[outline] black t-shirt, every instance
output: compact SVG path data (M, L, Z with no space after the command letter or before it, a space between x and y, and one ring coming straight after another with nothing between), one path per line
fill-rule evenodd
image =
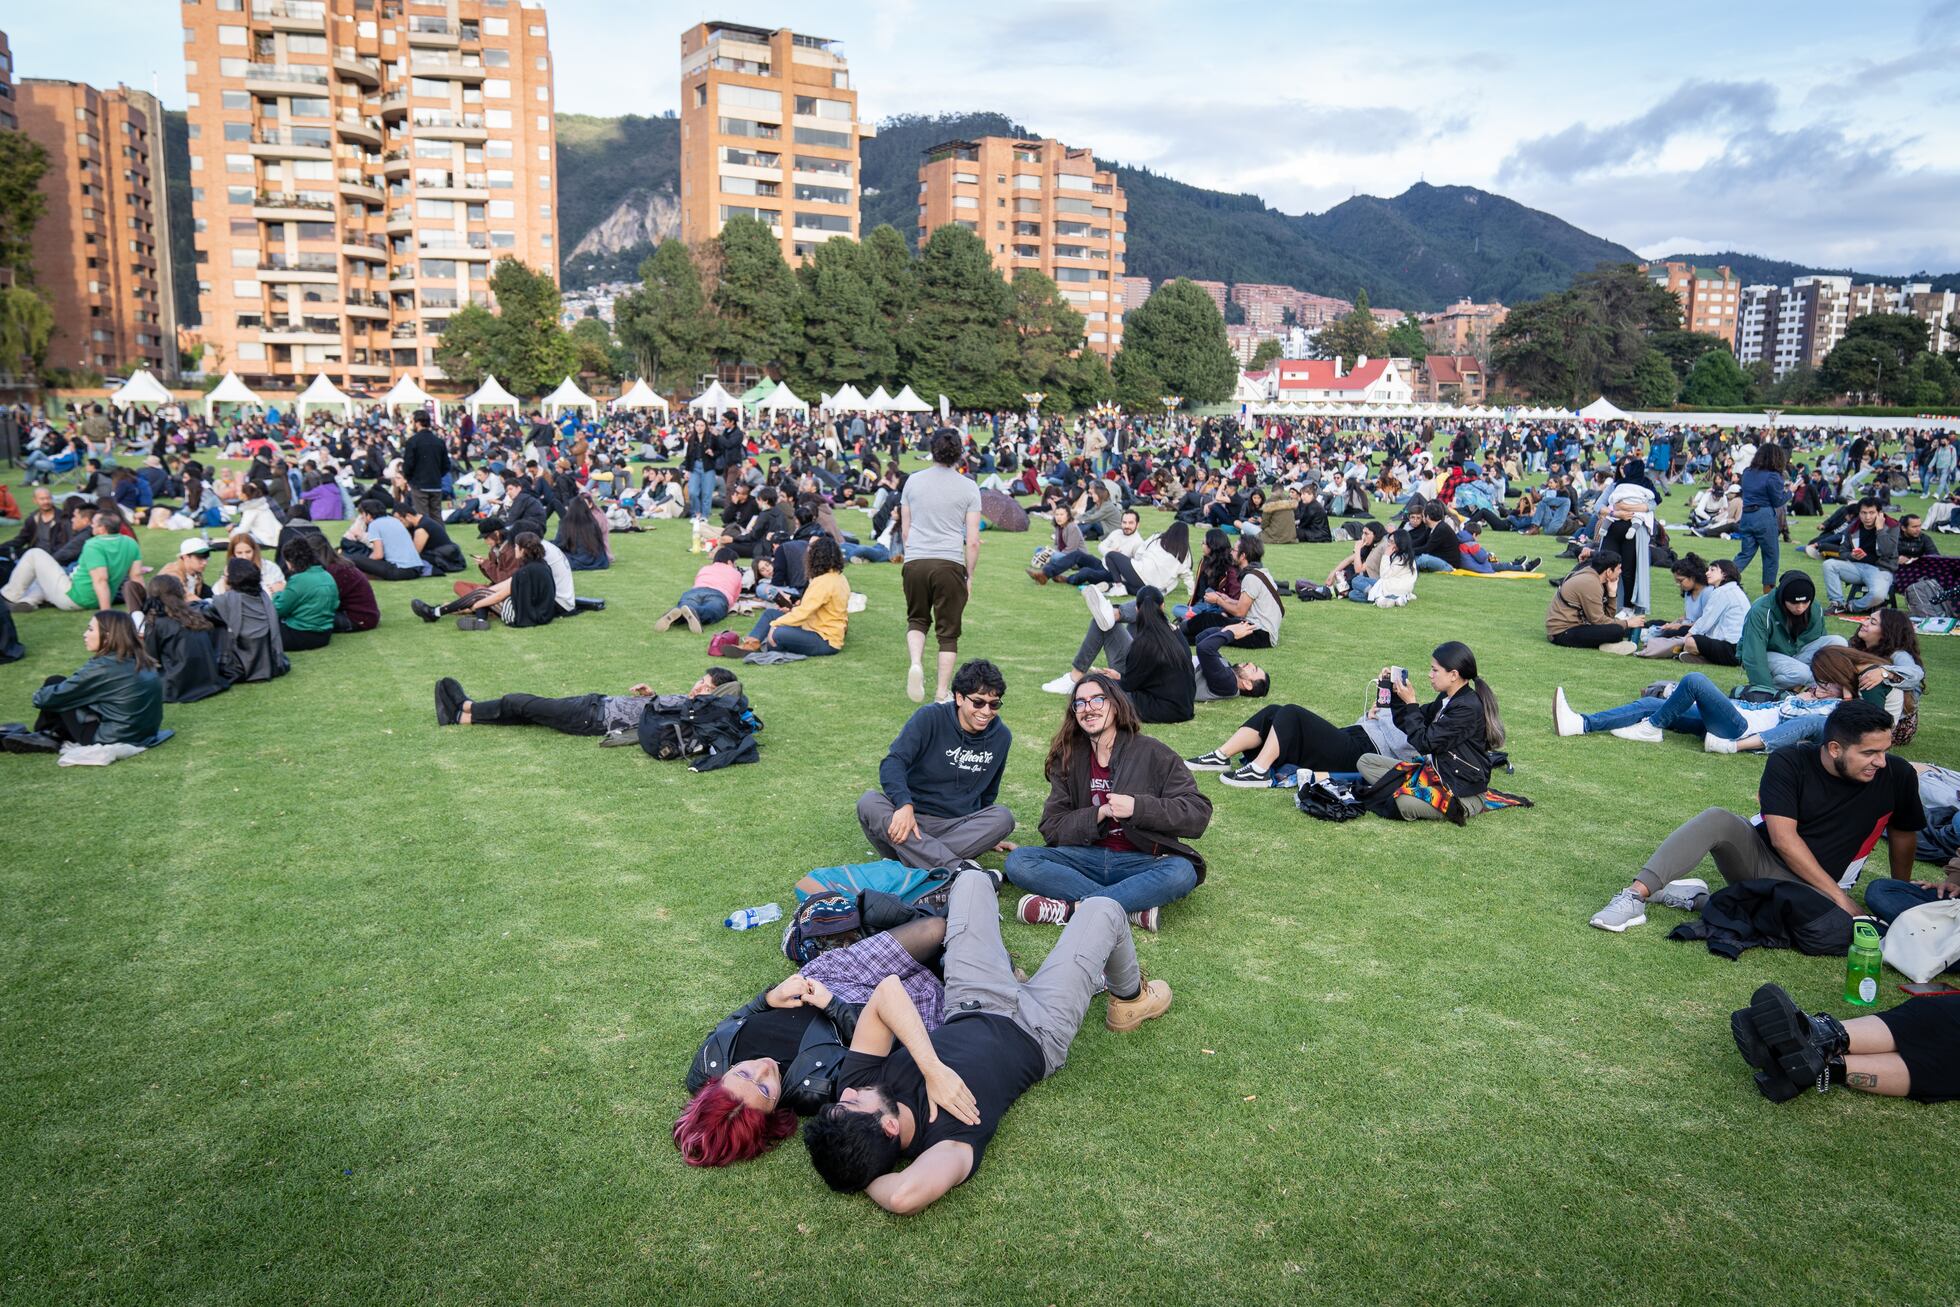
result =
M1910 763L1889 755L1882 769L1868 784L1830 774L1824 767L1821 746L1776 751L1770 755L1758 790L1762 815L1796 819L1798 834L1827 874L1842 878L1854 862L1864 860L1887 828L1916 833L1924 827L1924 816L1916 774ZM1758 828L1766 844L1769 837L1766 824Z
M1456 567L1461 565L1461 545L1454 529L1447 521L1432 525L1427 539L1420 551Z
M929 1108L922 1076L910 1052L899 1046L883 1059L852 1051L839 1067L838 1088L883 1087L894 1104L910 1107L916 1125L913 1143L901 1153L909 1163L939 1141L953 1140L970 1145L973 1155L971 1175L977 1173L986 1147L1012 1103L1043 1077L1043 1057L1033 1039L1007 1018L985 1013L957 1015L930 1036L938 1058L962 1077L974 1097L981 1121L970 1126L941 1110L936 1121L928 1121Z
M425 549L450 544L451 540L441 520L433 515L425 514L419 516L412 530L418 529L426 531L428 536L428 544Z
M729 1060L736 1062L762 1057L772 1058L786 1071L797 1056L809 1024L819 1014L816 1009L800 1005L795 1007L780 1009L771 1008L755 1014L744 1022L733 1043Z

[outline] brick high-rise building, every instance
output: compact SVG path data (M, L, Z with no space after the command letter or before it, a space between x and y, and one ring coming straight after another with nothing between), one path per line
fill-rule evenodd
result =
M1934 292L1929 283L1912 283L1901 288L1900 301L1895 311L1909 313L1927 323L1929 328L1928 348L1937 354L1960 348L1960 333L1956 333L1949 324L1960 310L1960 294L1953 291Z
M1228 294L1228 288L1225 282L1187 278L1210 296L1221 314L1225 313Z
M977 233L1005 277L1024 267L1039 270L1055 280L1063 296L1085 317L1088 347L1110 357L1121 344L1127 201L1113 171L1099 169L1090 149L1072 149L1053 139L1022 139L996 136L942 143L929 149L919 170L919 231L921 247L934 229L952 222Z
M1753 285L1742 291L1735 351L1743 366L1766 361L1778 380L1796 368L1818 368L1844 335L1851 319L1872 314L1910 314L1928 322L1930 347L1943 350L1953 342L1953 334L1943 329L1946 318L1960 303L1952 293L1934 294L1927 282L1898 286L1876 283L1855 283L1847 276L1818 275L1795 278L1789 286Z
M492 262L508 255L556 279L558 266L553 80L545 9L530 0L186 0L182 4L199 286L207 369L233 369L253 385L292 386L322 372L337 383L380 387L407 371L440 380L433 353L452 312L465 304L488 305Z
M1659 264L1642 264L1639 269L1657 284L1675 294L1681 305L1683 330L1718 336L1734 347L1736 343L1742 290L1739 278L1726 266L1710 269L1679 262L1667 262Z
M4 31L0 31L0 130L17 130L19 126L15 108L15 93L12 57L7 35Z
M176 357L174 306L167 284L168 248L163 222L162 110L152 95L122 87L105 91L77 82L29 77L15 86L18 127L48 153L48 167L39 187L47 202L31 240L36 283L53 305L56 323L47 358L52 367L118 372L141 365L174 376Z
M1125 313L1142 305L1149 297L1152 291L1153 284L1149 278L1130 275L1125 275L1119 279L1122 292L1122 308Z
M1439 312L1424 315L1420 321L1429 352L1452 355L1470 355L1488 363L1492 336L1508 315L1508 309L1500 303L1479 304L1464 298Z
M681 37L681 237L691 245L717 236L726 220L739 214L761 218L777 232L785 259L795 267L816 244L838 236L859 236L860 141L876 130L858 120L858 102L846 61L826 38L724 22L705 22L688 29Z

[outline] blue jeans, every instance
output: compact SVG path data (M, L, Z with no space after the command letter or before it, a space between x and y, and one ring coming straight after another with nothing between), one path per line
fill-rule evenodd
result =
M1415 562L1416 571L1424 573L1445 573L1453 570L1452 565L1441 559L1432 555L1419 554Z
M777 629L774 625L785 611L764 612L749 633L750 637L764 642L765 647L772 647L780 651L814 657L832 655L839 651L813 632L797 627L784 627Z
M1759 550L1762 554L1762 583L1766 590L1775 586L1779 570L1780 547L1776 509L1761 506L1744 512L1731 533L1741 543L1734 560L1739 572L1744 571Z
M890 552L886 547L875 544L845 544L842 548L842 552L847 562L859 560L875 563L881 563L890 561Z
M1586 732L1592 733L1617 729L1644 720L1663 730L1713 734L1726 739L1740 739L1747 733L1746 721L1727 696L1705 675L1691 672L1685 676L1667 699L1646 697L1600 713L1583 715Z
M1040 570L1052 580L1075 568L1092 567L1097 563L1096 557L1083 550L1069 550L1053 554Z
M688 469L687 476L688 511L691 517L706 518L711 513L713 496L719 478L712 469L697 465Z
M725 595L720 590L710 587L692 587L683 593L676 605L694 610L700 622L708 623L718 622L729 613L729 605Z
M1364 575L1356 575L1351 581L1347 597L1351 600L1358 602L1371 602L1370 593L1376 584L1378 579Z
M1858 585L1864 589L1863 604L1868 607L1875 607L1883 603L1890 593L1895 574L1876 565L1838 558L1824 560L1822 570L1828 602L1842 605L1846 600L1847 584Z
M1183 856L1114 851L1098 847L1046 847L1029 845L1015 849L1007 857L1003 867L1008 881L1032 893L1073 902L1102 895L1116 900L1126 913L1138 912L1182 898L1198 885L1195 866Z
M1938 890L1887 876L1867 884L1863 895L1865 907L1888 926L1910 908L1938 900Z

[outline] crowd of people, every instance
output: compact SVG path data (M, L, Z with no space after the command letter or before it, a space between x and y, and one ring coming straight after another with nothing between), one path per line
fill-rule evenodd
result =
M614 535L681 523L705 558L688 586L653 603L654 630L702 632L741 611L755 620L710 646L761 663L844 653L854 566L899 564L907 697L916 705L857 804L858 824L877 858L944 875L936 903L819 956L716 1026L696 1055L674 1141L688 1163L720 1166L757 1155L803 1126L811 1163L829 1186L913 1213L973 1177L1004 1112L1060 1066L1099 992L1110 1030L1131 1032L1170 1008L1171 988L1138 968L1132 931L1156 932L1208 879L1198 845L1215 813L1199 782L1291 792L1321 786L1387 818L1459 822L1526 802L1491 787L1508 754L1499 699L1465 640L1431 650L1426 704L1408 668L1381 668L1376 705L1345 727L1274 695L1274 669L1231 656L1281 649L1289 605L1340 597L1390 611L1412 602L1424 574L1459 573L1522 585L1562 554L1543 631L1551 646L1698 665L1618 706L1582 714L1553 689L1556 734L1610 733L1644 743L1691 732L1709 753L1766 752L1758 818L1711 808L1681 825L1590 923L1617 934L1642 924L1653 903L1744 921L1775 937L1770 912L1724 893L1798 886L1838 913L1889 922L1924 901L1960 896L1960 879L1914 881L1915 862L1942 849L1916 770L1888 751L1911 740L1928 683L1915 624L1894 606L1906 566L1939 557L1924 517L1892 511L1913 486L1937 499L1953 493L1953 436L1921 432L1897 451L1850 429L1757 443L1734 431L1500 421L1438 430L1412 421L1044 418L1033 414L968 415L962 430L890 415L580 419L438 423L419 410L405 424L242 421L221 432L192 417L87 415L65 432L35 422L27 462L35 498L6 554L8 617L40 607L90 611L84 667L35 693L36 721L0 729L7 752L150 748L163 737L162 708L286 674L292 660L381 621L374 584L464 573L447 602L403 604L419 619L526 629L581 611L574 577L610 565ZM1041 844L1014 844L1019 819L999 797L1013 738L999 716L1009 683L994 662L960 656L986 532L1022 532L1041 519L1028 563L989 585L1075 586L1084 630L1071 665L1039 688L1064 700L1042 762ZM1735 1039L1767 1096L1819 1082L1934 1099L1960 1096L1952 1020L1916 1001L1869 1024L1804 1015L1776 990L1736 1014ZM539 725L612 744L639 742L648 715L702 705L731 715L750 711L738 676L716 666L685 692L475 697L453 676L435 686L438 725ZM1203 702L1266 699L1210 750L1187 759L1144 728L1193 721ZM1018 975L1002 947L996 895L1011 886L1018 921L1062 929L1034 976ZM1351 548L1323 579L1274 576L1271 546L1336 539ZM1826 519L1802 556L1823 560L1824 587L1781 565L1793 515ZM195 531L165 568L144 569L137 530ZM1667 516L1681 534L1737 539L1735 559L1674 553ZM1865 857L1883 837L1892 876L1852 898ZM487 552L466 560L450 532L472 528ZM250 467L213 474L205 449ZM1725 889L1690 875L1712 856ZM859 510L869 530L845 531L838 510ZM1861 618L1848 636L1826 629L1838 614Z

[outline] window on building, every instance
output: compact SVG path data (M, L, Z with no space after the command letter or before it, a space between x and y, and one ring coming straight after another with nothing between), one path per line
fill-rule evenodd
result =
M797 126L794 130L794 141L798 144L824 148L846 149L850 147L852 139L850 133L829 131Z
M486 48L482 52L483 63L485 67L494 68L506 68L510 66L510 54L508 50Z
M217 44L225 46L245 46L247 42L247 30L244 26L221 25L217 29Z

